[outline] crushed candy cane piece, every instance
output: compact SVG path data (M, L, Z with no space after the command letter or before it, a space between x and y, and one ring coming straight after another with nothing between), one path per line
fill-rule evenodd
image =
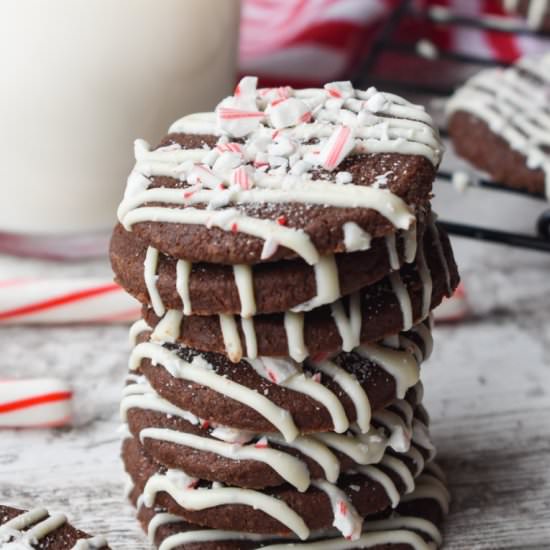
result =
M257 87L258 78L250 76L244 76L237 85L234 91L234 96L240 97L243 96L255 96Z
M240 166L233 171L232 176L232 180L233 184L239 186L242 190L247 190L251 189L252 185L252 180L250 176L246 167L244 166Z
M280 129L295 126L303 122L305 116L308 120L311 116L310 107L304 102L295 98L279 99L276 103L274 102L267 108L266 112L268 113L271 125L276 129Z
M328 93L331 97L339 99L346 99L354 96L354 90L353 86L350 81L339 81L325 84L324 88Z
M319 162L323 168L330 171L335 169L354 148L354 139L352 131L350 128L343 126L339 126L333 133L327 141L319 154Z
M263 436L255 443L255 447L260 449L269 447L269 444L267 438L264 436Z

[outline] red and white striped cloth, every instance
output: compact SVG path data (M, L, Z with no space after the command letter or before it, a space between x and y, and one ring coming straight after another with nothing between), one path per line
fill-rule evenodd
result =
M254 74L260 77L261 85L272 86L287 84L297 87L316 86L328 81L349 78L372 43L373 38L385 18L398 3L394 0L244 0L241 24L240 71L244 74ZM457 26L451 27L434 25L422 29L425 38L432 40L437 47L508 61L513 61L522 55L534 53L549 48L543 42L529 36L518 36ZM421 7L443 6L457 13L478 17L484 15L509 16L504 9L502 0L419 0L417 4Z

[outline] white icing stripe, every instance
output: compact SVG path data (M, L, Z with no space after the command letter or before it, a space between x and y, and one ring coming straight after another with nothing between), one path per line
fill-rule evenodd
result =
M443 513L448 514L449 509L450 495L447 489L443 483L434 477L427 475L421 475L417 481L414 493L401 496L401 502L408 502L412 500L425 498L435 500L440 506Z
M285 503L279 499L260 492L252 490L226 487L205 489L201 488L195 489L180 484L181 472L169 470L164 474L155 474L148 479L143 492L145 506L153 506L157 492L166 492L183 508L191 510L202 510L228 504L234 505L239 504L251 507L256 510L260 510L279 522L303 540L309 536L309 530L302 518Z
M384 489L390 501L392 508L395 508L399 503L400 499L400 495L395 485L390 477L375 466L369 465L361 466L357 470L374 481L380 484Z
M386 409L376 412L373 418L379 423L389 430L391 434L388 444L391 448L398 452L405 452L409 449L412 436L412 429L403 420L400 416Z
M355 293L349 296L349 318L345 312L344 307L341 301L337 301L331 305L331 309L332 315L337 327L342 340L342 350L350 352L360 344L360 337L362 322L362 315L360 303L360 297L359 293Z
M354 405L356 412L356 422L363 433L365 433L370 429L371 413L371 409L368 397L364 389L355 377L336 365L335 363L328 361L320 363L314 363L315 369L320 371L334 380L351 399Z
M241 325L244 336L245 337L246 353L247 358L252 359L256 359L258 355L257 342L256 333L254 325L254 320L251 316L251 318L241 318Z
M403 330L405 331L410 329L413 324L413 314L411 300L408 290L402 280L399 272L393 272L388 276L394 293L399 303L403 320Z
M284 317L284 324L288 347L289 356L297 362L302 362L307 357L308 353L305 343L304 324L304 313L285 312Z
M363 465L379 463L385 451L387 444L387 440L382 437L377 431L371 429L370 433L358 435L351 437L347 435L341 435L330 432L312 434L311 437L322 442L327 446L348 456L358 464Z
M365 526L367 531L375 531L391 529L408 529L428 535L438 546L442 543L442 537L438 528L431 522L423 518L417 517L395 516L383 520L371 521L367 522Z
M397 251L396 242L396 237L395 233L391 233L385 237L386 244L390 266L392 270L398 270L400 267L400 263L399 256Z
M44 519L48 516L48 511L43 508L36 508L23 513L0 525L0 535L13 531L21 531L31 526Z
M355 351L360 355L378 364L394 378L396 383L396 396L400 399L404 398L406 391L413 386L419 381L419 366L416 360L412 354L405 351L400 351L387 348L374 344L359 346Z
M243 532L237 532L209 529L205 530L196 530L172 535L164 540L159 547L159 550L172 550L186 544L205 542L226 541L224 540L236 541L240 540L247 541L261 541L274 538L273 536L256 534Z
M305 491L309 487L310 479L309 472L305 464L300 460L287 453L270 448L257 447L253 444L240 446L208 438L164 428L146 428L140 431L140 438L142 442L147 438L169 442L199 450L216 454L232 460L253 460L265 463L269 466L283 479L295 487L301 492Z
M413 477L408 467L400 460L395 457L389 455L385 455L382 460L381 464L395 472L401 479L404 482L406 494L412 493L415 488L415 482Z
M194 358L192 363L188 363L172 352L155 343L145 342L137 345L132 352L129 365L130 370L137 370L142 359L146 358L150 359L153 365L161 364L172 376L200 384L229 397L254 409L276 427L288 441L292 441L298 434L298 430L290 414L284 409L277 406L267 398L257 392L219 375L209 369L209 365L198 356ZM206 363L206 366L198 366Z
M324 480L319 479L312 481L312 485L321 490L326 494L330 501L334 519L332 525L337 528L346 539L353 540L357 540L361 535L363 520L355 509L345 493L335 485Z
M319 255L306 232L281 226L275 221L265 220L247 216L234 209L225 209L216 211L191 208L180 209L157 207L140 207L131 210L119 218L128 231L133 224L154 219L158 222L173 223L182 223L196 225L207 225L211 227L218 227L226 231L231 231L231 227L236 225L239 231L254 236L265 239L269 238L281 245L294 251L308 263L312 265L318 261Z
M156 315L160 317L164 314L165 308L158 290L157 287L157 272L158 258L159 254L158 250L152 247L148 247L144 263L144 280L149 296L151 305Z
M242 264L233 266L234 278L237 288L241 306L241 317L246 318L253 316L256 312L256 306L254 294L254 289L253 274L251 266Z
M151 340L161 343L167 342L170 343L175 343L181 331L181 324L183 316L183 312L175 310L168 310L153 330L151 336Z
M67 519L65 515L61 514L55 514L41 521L33 526L25 532L25 537L29 540L35 540L39 541L66 523Z
M133 408L145 410L149 410L179 417L194 425L199 424L200 420L197 416L174 405L158 395L148 382L144 383L131 384L125 387L123 391L123 396L120 406L120 411L121 419L126 423L128 411Z
M298 374L291 377L281 384L283 386L297 392L307 395L318 402L327 409L331 417L333 428L336 433L341 433L347 430L349 426L349 422L342 404L338 397L330 390L321 384L314 381L302 374Z
M316 284L316 296L312 299L291 309L293 312L308 311L318 307L335 301L341 297L338 270L334 255L327 256L321 256L318 263L315 264L314 269Z
M129 343L131 347L135 346L137 342L137 338L142 332L152 330L144 319L140 319L133 323L129 331Z
M417 251L418 244L417 239L417 225L413 224L409 230L403 233L404 247L404 257L406 263L411 263L415 260Z
M176 289L182 302L183 308L183 314L187 316L192 314L192 308L190 296L190 288L189 290L190 277L192 266L191 262L181 259L179 259L176 264Z
M72 550L94 550L102 548L107 546L107 540L102 536L97 536L89 538L82 538L78 540L72 548Z
M316 436L300 436L291 442L287 442L282 438L276 434L266 434L267 439L276 443L290 447L299 451L306 456L312 459L321 466L325 475L326 479L332 483L336 482L339 476L340 470L340 463L337 457L329 450L329 446L323 444L319 441L316 441ZM341 438L345 437L334 434L335 437Z
M173 514L162 512L155 514L148 524L147 533L148 538L151 543L155 543L156 535L159 528L165 525L182 522L184 520L182 518Z
M219 316L220 326L226 351L229 358L233 362L239 362L242 357L242 350L241 341L235 318L233 315L220 314Z

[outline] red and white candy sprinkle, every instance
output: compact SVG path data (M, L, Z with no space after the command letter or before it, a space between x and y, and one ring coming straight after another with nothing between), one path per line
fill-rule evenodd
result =
M304 102L295 98L289 98L287 99L282 99L272 103L271 104L266 111L269 115L271 124L274 128L279 129L295 126L301 123L308 122L311 118L311 111L309 106Z
M335 129L335 130L319 153L319 164L327 170L331 171L335 169L354 148L354 138L351 128L345 126L341 126Z

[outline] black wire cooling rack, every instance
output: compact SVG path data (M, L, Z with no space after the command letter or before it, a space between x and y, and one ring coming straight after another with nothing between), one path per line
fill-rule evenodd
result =
M480 56L461 53L448 50L435 50L430 41L426 41L422 33L429 29L446 33L458 27L519 36L527 36L545 42L550 50L550 32L536 32L527 28L517 18L497 16L475 17L454 13L447 8L441 6L421 8L413 0L401 0L387 21L374 42L364 64L354 79L354 84L358 87L376 86L380 89L423 97L432 102L434 98L443 103L465 79L476 72L490 66L507 66L508 63ZM505 231L468 224L439 220L450 234L529 249L550 252L550 208L541 213L536 221L533 235ZM497 182L474 175L477 171L472 167L471 172L473 176L471 185L481 188L488 193L509 193L533 198L547 202L547 198L504 186ZM453 180L453 172L440 170L437 177L438 181L451 184ZM448 136L443 124L440 130L443 139ZM446 74L452 78L442 78Z

